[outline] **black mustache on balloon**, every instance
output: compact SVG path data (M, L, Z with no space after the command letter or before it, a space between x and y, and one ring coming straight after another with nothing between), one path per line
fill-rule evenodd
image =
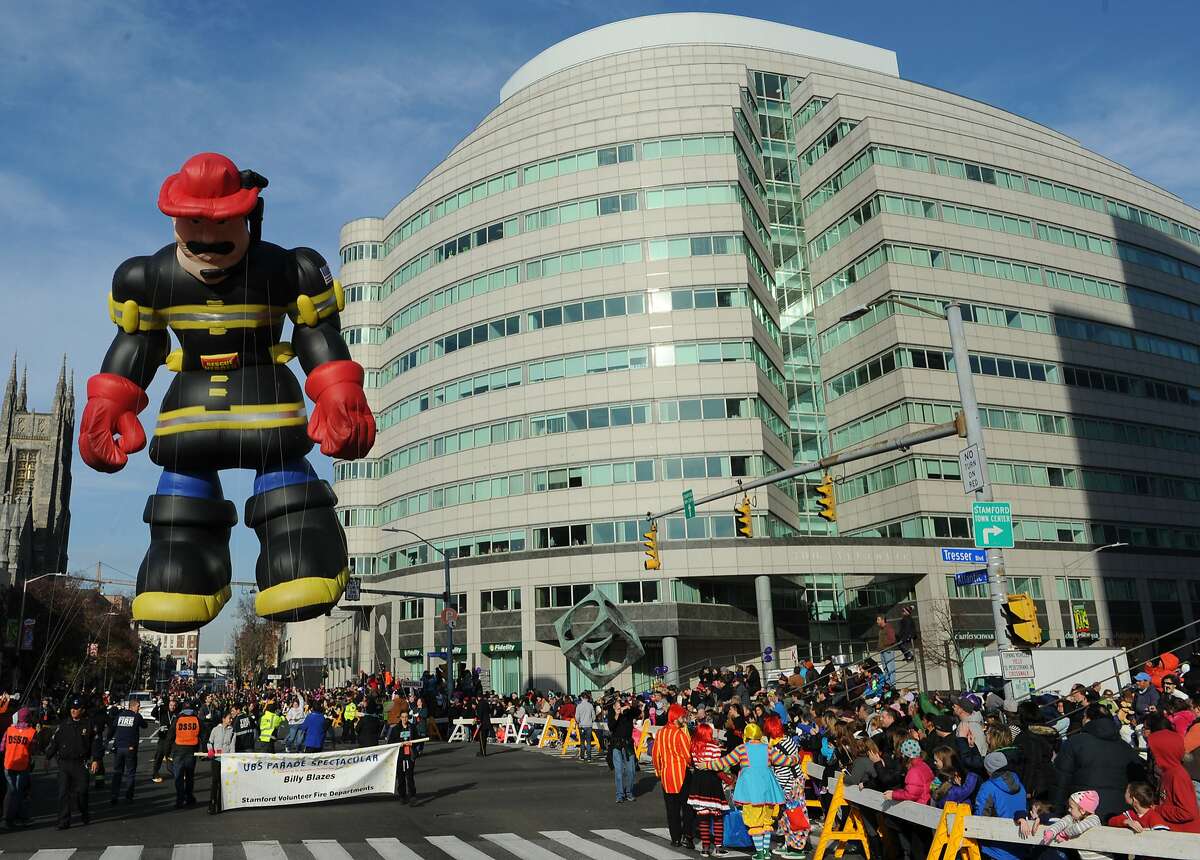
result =
M189 241L185 243L189 252L197 255L205 253L211 253L219 255L226 255L232 253L235 249L234 243L229 241L225 241L210 243L195 241Z

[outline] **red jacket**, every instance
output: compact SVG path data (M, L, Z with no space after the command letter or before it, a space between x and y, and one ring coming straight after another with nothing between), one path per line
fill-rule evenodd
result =
M892 790L892 799L898 801L911 801L923 804L929 804L931 795L931 785L934 778L932 770L924 760L918 757L911 759L905 777L905 784L903 788Z
M673 724L660 728L655 736L652 751L652 761L665 793L677 793L682 789L687 773L687 769L691 761L691 740L686 730Z
M1151 665L1151 661L1146 662L1144 669L1150 676L1154 687L1161 692L1162 688L1162 679L1168 675L1177 675L1181 660L1171 652L1166 652L1158 656L1159 666L1155 667Z
M1182 764L1184 749L1183 738L1174 730L1166 729L1151 733L1146 741L1160 772L1161 802L1154 808L1171 830L1194 833L1200 833L1200 810L1192 780Z

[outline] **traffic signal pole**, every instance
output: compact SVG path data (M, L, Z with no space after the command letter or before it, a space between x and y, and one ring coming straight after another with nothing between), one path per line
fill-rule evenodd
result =
M739 483L736 487L695 499L696 506L738 495L752 489L777 483L811 473L826 471L831 466L852 462L896 450L906 451L913 446L952 436L962 436L966 434L963 413L958 413L953 421L899 436L889 440L829 455L816 461L781 471L760 479ZM655 513L647 513L647 519L653 522L662 517L681 512L684 506L680 505Z
M965 421L965 433L968 445L977 446L982 485L976 492L975 497L978 501L993 502L993 496L983 437L963 324L961 306L956 302L950 302L946 313L962 410L960 415ZM1007 601L1004 554L1001 549L987 548L987 570L995 639L998 651L1011 647L1004 608Z

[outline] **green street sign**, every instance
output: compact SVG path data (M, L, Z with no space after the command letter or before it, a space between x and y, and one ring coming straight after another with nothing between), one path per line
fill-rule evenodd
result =
M690 489L682 491L684 517L687 519L695 518L696 510L693 491Z
M974 543L977 548L1014 548L1014 535L1010 502L991 502L975 501L972 506L972 514Z

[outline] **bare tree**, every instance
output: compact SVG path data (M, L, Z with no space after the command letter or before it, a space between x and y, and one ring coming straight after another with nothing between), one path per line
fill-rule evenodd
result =
M950 601L946 598L937 598L926 603L921 613L920 628L921 658L925 664L944 668L948 673L951 686L957 685L964 677L964 657L954 634L954 618Z
M259 617L255 611L254 598L252 592L245 592L240 597L237 606L237 627L233 635L233 666L238 680L257 679L261 671L275 664L280 635L280 625Z

